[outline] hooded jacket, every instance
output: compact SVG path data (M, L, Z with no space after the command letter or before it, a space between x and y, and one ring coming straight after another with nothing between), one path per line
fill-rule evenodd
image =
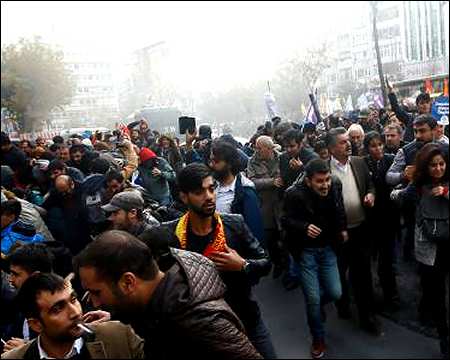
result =
M176 176L174 171L165 159L158 157L149 159L138 167L139 174L134 183L141 186L148 191L151 197L162 205L169 205L170 201L170 193L169 182L174 181ZM154 167L159 169L161 172L161 176L152 176L152 170Z

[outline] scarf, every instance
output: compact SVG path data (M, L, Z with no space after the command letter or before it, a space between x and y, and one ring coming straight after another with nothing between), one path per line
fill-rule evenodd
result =
M203 255L207 257L213 252L225 252L226 240L223 224L220 216L217 212L214 215L217 224L213 236L213 240L207 246L203 252ZM186 250L188 241L187 237L189 222L189 212L187 212L180 220L177 225L175 232L180 244L180 249Z

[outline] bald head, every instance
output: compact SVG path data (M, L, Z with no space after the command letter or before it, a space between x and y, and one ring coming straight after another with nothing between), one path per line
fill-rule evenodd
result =
M260 157L260 158L265 159L269 159L273 158L274 154L274 150L275 145L271 137L264 135L259 137L258 137L256 141L256 151Z
M55 183L55 187L58 192L58 193L65 194L69 194L73 192L74 187L74 183L71 177L67 175L61 175L56 178Z
M263 136L258 137L256 142L256 146L257 145L263 146L268 148L273 149L274 145L272 138L268 136L265 135L261 135Z
M263 135L263 136L258 137L256 141L256 151L259 157L264 160L269 160L273 158L274 156L274 144L272 138L268 136Z

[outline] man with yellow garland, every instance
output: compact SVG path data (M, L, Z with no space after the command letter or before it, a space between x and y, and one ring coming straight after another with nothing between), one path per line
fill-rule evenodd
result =
M162 227L167 229L168 238L166 243L162 246L178 248L202 254L214 262L227 288L225 299L232 309L244 324L248 337L254 346L263 357L272 359L276 357L270 335L262 319L260 309L252 293L252 285L256 284L262 276L267 275L271 269L271 263L266 253L260 244L247 227L241 215L223 214L216 213L216 197L215 190L217 186L210 170L205 164L194 163L185 167L178 175L178 183L180 191L180 198L188 208L188 212L184 216L177 220L163 224ZM160 248L157 252L164 253Z

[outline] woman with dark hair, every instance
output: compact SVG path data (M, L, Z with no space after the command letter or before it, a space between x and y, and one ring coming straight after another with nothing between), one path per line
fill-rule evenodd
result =
M449 178L448 156L439 145L428 143L418 153L416 159L416 169L413 177L413 181L405 190L396 190L392 192L391 198L399 200L412 199L416 201L415 250L416 259L419 263L422 291L421 308L425 307L431 309L431 314L436 324L440 339L441 353L444 359L449 357L448 303L446 303L446 286L448 282L449 266L448 258L449 246Z
M378 274L381 287L383 291L385 305L393 309L399 308L399 298L397 288L395 265L396 261L396 247L397 237L400 232L399 226L400 222L400 218L398 209L395 203L390 199L390 195L392 188L386 183L386 174L392 164L394 159L394 155L384 154L384 140L382 135L375 131L369 131L364 138L364 151L368 154L364 159L369 169L376 189L377 198L373 208L370 220L373 250L378 259Z

